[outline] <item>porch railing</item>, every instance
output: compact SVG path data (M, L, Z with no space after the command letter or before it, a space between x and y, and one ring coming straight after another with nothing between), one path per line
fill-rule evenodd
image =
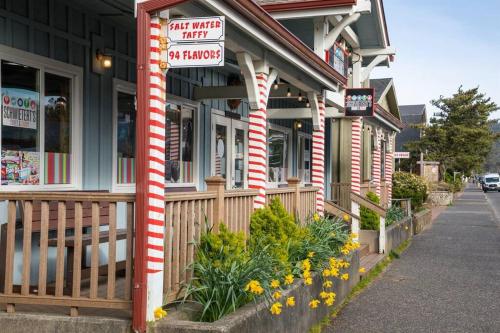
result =
M8 312L14 312L17 304L54 305L70 308L70 315L78 316L78 308L116 309L131 310L134 220L134 194L116 194L83 192L77 193L18 192L14 193L2 192L0 200L6 202L7 223L2 225L0 244L5 255L0 257L0 303L6 303ZM183 283L189 282L192 272L188 269L195 257L195 244L207 226L217 231L221 222L225 223L231 231L241 231L248 235L250 228L250 218L253 211L253 201L257 194L256 190L224 190L225 180L219 177L207 178L207 192L166 193L164 294L169 302L179 298ZM268 189L266 202L278 196L289 212L298 215L302 220L314 214L317 187L300 187L299 179L291 179L288 188ZM39 242L39 254L36 246Z
M351 211L351 200L350 196L351 190L351 184L349 183L332 183L331 185L332 201L336 204L342 208L346 210Z

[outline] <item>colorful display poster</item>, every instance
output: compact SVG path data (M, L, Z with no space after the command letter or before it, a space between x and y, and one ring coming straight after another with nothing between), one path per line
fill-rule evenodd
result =
M27 90L17 89L5 89L2 95L2 125L30 129L37 129L39 109L38 100L38 93Z
M374 114L374 89L370 88L354 88L352 89L346 89L345 98L345 115L352 117L372 117Z
M1 159L1 181L2 185L39 185L39 179L40 159L39 152L16 151L10 150L2 150Z

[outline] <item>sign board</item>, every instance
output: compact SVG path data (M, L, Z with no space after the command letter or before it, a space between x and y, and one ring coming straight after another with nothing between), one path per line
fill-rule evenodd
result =
M399 159L409 159L410 157L410 153L408 152L394 152L394 158Z
M225 31L225 16L215 16L213 17L187 18L172 19L168 21L168 28L167 33L168 43L195 42L193 43L207 42L211 41L216 42L224 41Z
M162 46L161 61L163 63L162 68L166 69L171 68L208 67L224 66L225 16L214 16L212 17L179 18L168 20L162 28L162 38L160 44Z
M167 60L169 68L202 67L219 66L224 66L224 43L199 43L193 44L189 44L173 44L168 47L167 52Z
M345 115L352 117L372 117L374 112L374 89L370 88L354 88L352 89L346 89L345 102Z
M38 110L37 93L25 93L19 92L18 94L6 93L2 94L2 125L30 129L37 129L38 117Z

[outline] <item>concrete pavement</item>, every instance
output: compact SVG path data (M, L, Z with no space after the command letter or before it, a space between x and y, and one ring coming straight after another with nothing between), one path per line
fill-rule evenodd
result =
M360 295L348 304L323 332L355 333L380 332L441 332L445 333L458 332L500 332L500 219L500 214L496 217L492 205L500 213L500 193L484 193L477 189L469 188L457 201L437 218L433 226L415 237L411 245L404 254L389 267L387 271Z

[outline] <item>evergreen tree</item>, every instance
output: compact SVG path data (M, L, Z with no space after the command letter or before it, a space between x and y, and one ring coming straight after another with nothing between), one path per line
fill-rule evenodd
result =
M419 140L408 144L408 148L414 152L424 152L426 161L440 161L440 172L443 176L446 171L457 171L469 175L471 171L480 169L483 165L487 156L491 149L495 138L490 126L494 121L488 119L491 113L499 109L497 105L479 91L479 87L464 91L461 86L451 98L442 96L438 99L430 102L440 110L430 119L430 126L425 128L423 137Z

